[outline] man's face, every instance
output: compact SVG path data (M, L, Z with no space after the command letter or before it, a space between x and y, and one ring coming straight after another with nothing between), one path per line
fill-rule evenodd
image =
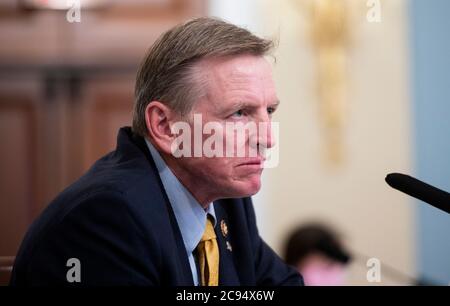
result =
M179 160L180 165L195 185L212 195L212 199L251 196L260 189L264 158L259 150L256 155L255 146L261 149L270 148L275 144L270 127L271 117L278 104L274 83L272 78L271 67L267 60L262 57L248 55L220 59L214 59L208 60L201 64L201 69L207 85L206 92L207 94L194 105L191 115L201 115L203 128L209 122L214 122L214 128L215 136L220 136L223 140L223 157L208 157L204 154L200 157L184 157ZM269 129L253 132L248 130L237 138L237 132L226 128L238 123L247 124L252 122L257 127L262 123ZM232 147L234 152L233 156L225 156L227 147ZM202 134L203 143L211 138L211 134ZM194 127L195 122L190 122L191 129L202 128L198 124ZM236 156L239 150L245 152L244 156ZM239 137L244 137L238 142Z

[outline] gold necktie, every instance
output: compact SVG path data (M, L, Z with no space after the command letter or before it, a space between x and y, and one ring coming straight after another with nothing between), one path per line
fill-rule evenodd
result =
M201 286L218 286L219 276L219 250L215 232L212 220L208 216L204 233L197 247L199 266L200 266Z

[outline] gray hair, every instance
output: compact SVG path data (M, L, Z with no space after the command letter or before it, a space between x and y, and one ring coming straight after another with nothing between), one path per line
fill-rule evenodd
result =
M136 79L135 90L135 99L132 128L134 132L144 137L148 134L145 119L145 109L151 101L160 101L182 116L188 114L191 110L195 101L199 98L203 91L205 86L200 86L200 81L195 72L196 64L203 59L248 54L259 56L266 56L273 48L275 43L271 40L259 38L247 30L215 18L201 17L176 26L161 35L149 50L139 68Z

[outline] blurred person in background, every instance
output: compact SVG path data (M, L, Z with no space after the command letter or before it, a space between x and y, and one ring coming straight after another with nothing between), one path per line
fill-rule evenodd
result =
M285 261L290 265L294 267L301 273L304 278L305 285L310 286L336 286L345 284L346 278L347 267L351 260L351 255L343 246L340 239L335 231L322 224L316 223L312 223L300 226L289 234L285 247Z

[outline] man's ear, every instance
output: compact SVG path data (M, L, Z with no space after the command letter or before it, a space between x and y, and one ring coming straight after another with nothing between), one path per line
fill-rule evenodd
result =
M145 112L145 118L148 134L153 143L157 146L157 148L167 154L171 154L171 145L176 136L171 132L170 123L175 116L174 112L168 107L162 103L158 101L151 101L147 106Z

